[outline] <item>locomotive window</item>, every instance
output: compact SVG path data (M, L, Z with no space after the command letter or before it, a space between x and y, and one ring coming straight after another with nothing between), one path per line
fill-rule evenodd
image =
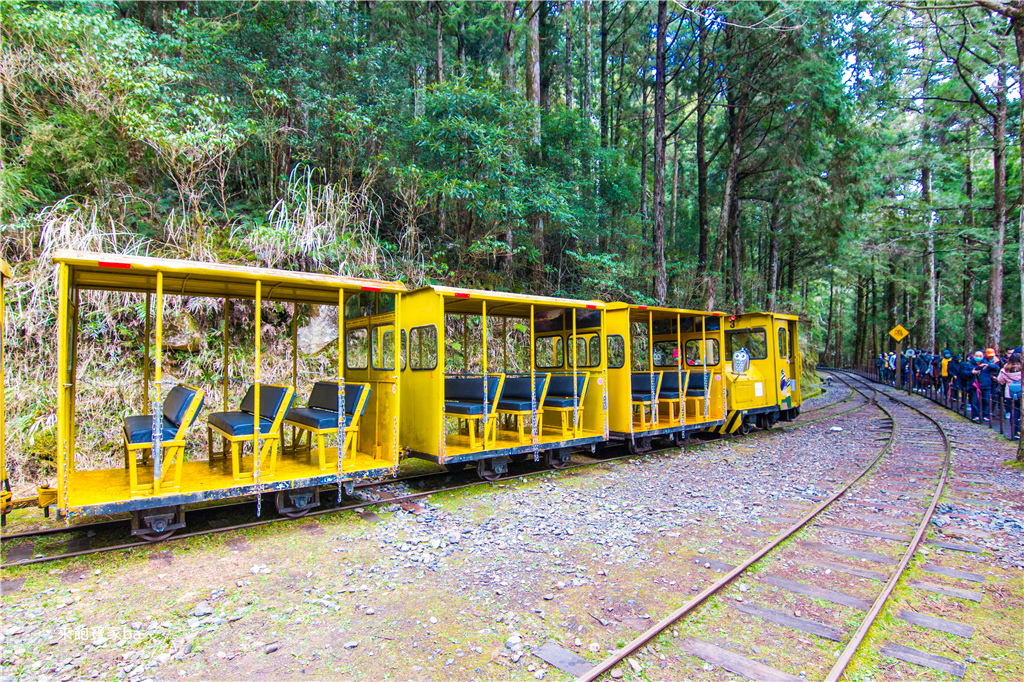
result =
M781 358L785 358L789 357L787 331L785 327L779 327L778 332L778 338L779 354Z
M608 364L609 368L615 369L622 368L625 363L625 345L624 338L620 335L609 335L607 338L607 347Z
M600 349L599 340L597 335L575 336L578 366L582 368L587 367L597 367L600 363ZM573 358L571 354L567 359L570 367L572 366Z
M346 367L350 369L367 369L367 328L355 328L347 331L346 336L346 348L345 357Z
M701 339L689 339L685 345L685 353L687 366L695 367L704 365L704 360L701 356L700 347L701 343ZM707 366L716 366L719 362L719 348L717 339L705 339L707 355Z
M373 327L371 335L371 363L373 368L377 370L394 370L394 327L390 324Z
M561 368L564 363L564 339L560 336L538 337L535 342L535 360L537 368L546 369L550 369Z
M677 365L676 356L676 352L678 347L676 341L661 341L654 344L654 365L657 367L673 367Z
M410 357L409 362L410 368L414 370L433 370L437 368L438 360L437 328L433 325L415 327L410 330L409 353Z
M744 347L747 350L752 360L767 358L767 346L766 333L764 329L743 329L727 332L726 337L726 356L731 358L734 351Z

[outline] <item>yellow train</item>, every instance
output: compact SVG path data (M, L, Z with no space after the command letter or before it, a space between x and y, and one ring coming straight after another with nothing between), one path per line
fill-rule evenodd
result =
M185 508L196 503L272 493L278 513L297 517L318 506L324 486L351 488L358 479L395 475L404 456L424 458L454 470L474 465L480 477L492 481L524 458L562 467L575 449L625 441L634 452L648 451L658 439L677 442L693 433L731 433L796 417L800 403L799 347L796 317L758 313L735 317L719 313L432 286L412 290L397 282L132 256L62 251L53 256L59 272L57 365L58 387L56 486L40 488L36 503L65 517L131 512L133 535L157 541L185 525ZM77 396L83 368L78 364L83 291L125 292L145 300L143 364L136 379L142 400L117 424L98 425L123 452L122 466L87 470L76 467ZM164 368L164 318L169 296L214 299L223 317L221 378L203 387L172 378ZM337 353L321 376L299 378L297 317L308 305L337 312ZM291 378L283 383L262 382L263 301L286 305L291 315ZM231 310L240 304L252 311L253 347L232 348ZM252 362L232 378L229 356L244 351ZM245 388L240 400L231 400L232 382ZM193 444L205 434L205 457ZM11 508L10 494L5 494L4 514ZM11 276L5 263L0 283Z

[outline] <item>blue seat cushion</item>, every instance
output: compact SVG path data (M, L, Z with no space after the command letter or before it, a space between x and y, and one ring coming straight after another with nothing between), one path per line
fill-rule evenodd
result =
M676 391L669 391L661 390L659 393L659 399L664 400L678 400L681 396L680 392Z
M459 402L484 402L484 377L446 377L444 382L445 400ZM489 375L486 379L487 391L487 402L493 401L496 395L500 377Z
M675 392L678 398L680 376L678 372L673 370L663 371L661 389L659 392L659 397L666 397L666 391Z
M180 384L173 387L165 398L163 404L163 416L170 422L176 425L180 425L191 402L197 392Z
M688 388L686 393L687 397L704 397L705 393L703 387L699 388Z
M632 393L632 401L638 401L651 402L652 398L652 394L648 392L649 393Z
M647 372L635 372L631 374L631 390L634 400L651 400L650 395L653 393L657 394L659 383L659 377L657 373L653 373L653 382L652 379L652 374ZM639 398L640 395L647 396L643 398Z
M275 418L287 393L287 388L272 385L260 384L260 417L271 421ZM253 415L255 408L255 385L249 387L240 405L240 411ZM250 434L252 433L250 424Z
M149 415L126 416L123 420L123 429L129 443L144 443L151 442L153 438L152 427L153 418ZM161 441L169 441L174 439L179 427L164 417Z
M307 403L307 407L337 412L338 400L338 383L331 381L321 381L315 383ZM353 415L364 391L369 392L370 390L368 386L345 384L345 414ZM360 415L365 411L366 403L363 403Z
M459 401L445 401L445 410L446 414L453 414L471 416L484 414L484 406L482 402L478 403Z
M573 379L572 375L553 375L550 380L545 406L566 406L562 405L553 404L552 401L563 401L568 400L569 407L571 406L574 392L573 387ZM576 388L575 392L581 404L584 397L583 392L586 382L586 373L577 374Z
M208 415L208 423L229 435L236 436L254 435L254 421L252 413L242 412L217 412ZM260 432L264 434L270 433L273 423L270 419L260 418Z
M303 425L317 430L332 429L337 427L338 412L309 407L304 408L292 408L285 416L286 421ZM345 427L350 426L353 420L353 415L346 415L345 420Z
M528 399L526 400L507 400L503 399L498 402L497 409L501 411L524 412L532 412L532 401Z

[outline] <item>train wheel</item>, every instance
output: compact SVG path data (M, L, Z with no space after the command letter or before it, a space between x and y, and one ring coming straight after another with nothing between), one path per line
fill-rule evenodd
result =
M752 427L750 422L745 416L741 418L741 422L740 426L738 430L742 435L748 435L752 431Z
M639 439L631 440L627 442L630 453L634 455L640 455L649 452L652 448L652 438L641 438Z
M478 475L482 480L491 482L498 480L502 475L494 469L492 460L488 459L480 459L477 464L477 471Z
M174 534L176 529L173 529L160 532L141 533L135 536L148 543L156 543L164 540Z
M308 488L304 489L279 491L275 496L275 505L278 513L289 518L300 518L308 514L311 509L319 506L319 496L315 490Z
M547 466L554 469L563 469L570 463L564 460L559 456L558 451L552 450L545 453L546 463Z

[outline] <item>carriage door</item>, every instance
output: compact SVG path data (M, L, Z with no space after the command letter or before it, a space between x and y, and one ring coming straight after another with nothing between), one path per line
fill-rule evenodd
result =
M777 323L778 362L778 374L775 379L779 394L779 409L791 409L794 405L792 394L792 389L795 385L792 368L792 358L789 329L786 322Z
M789 359L791 372L790 376L792 383L790 391L793 406L798 406L802 403L801 390L802 366L802 358L799 345L798 334L798 323L795 319L787 322L789 334Z

